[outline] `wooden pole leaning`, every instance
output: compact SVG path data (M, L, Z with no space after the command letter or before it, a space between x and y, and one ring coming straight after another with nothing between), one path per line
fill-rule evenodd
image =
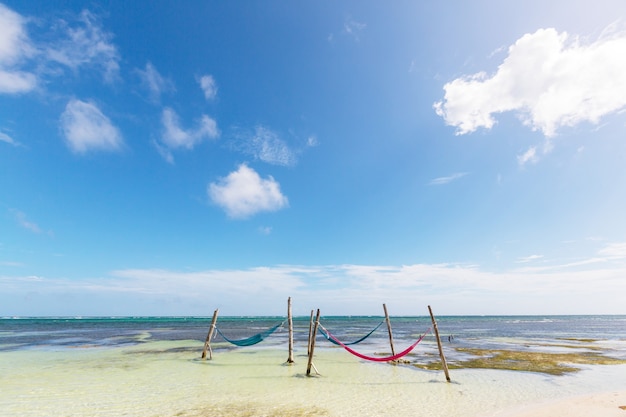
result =
M442 344L440 338L438 329L437 324L430 305L429 304L428 308L431 318L435 335L437 341L438 347L439 352L442 363L442 367L444 371L446 378L447 382L451 381L445 357L443 351Z
M314 310L311 310L310 316L309 329L308 339L307 350L307 355L310 355L311 347L311 337L312 333L313 321Z
M311 338L310 349L307 367L306 375L310 377L311 368L313 365L312 359L313 359L315 344L315 337L317 333L318 327L319 325L320 311L318 308L315 322L312 335Z
M393 340L392 330L390 320L387 309L386 304L383 304L384 312L388 330L390 344L392 356L395 356L395 350Z
M215 325L217 320L218 314L219 309L216 309L213 314L213 316L209 331L207 337L205 341L204 347L201 358L206 359L207 351L208 349L209 355L209 359L212 359L212 351L210 343L215 329Z
M288 354L287 364L294 363L293 346L294 343L293 326L292 311L291 296L288 299L288 313L287 315L289 331Z

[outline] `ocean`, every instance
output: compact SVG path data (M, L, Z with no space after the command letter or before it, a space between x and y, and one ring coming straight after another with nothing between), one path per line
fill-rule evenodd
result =
M5 317L0 319L0 416L372 416L385 415L408 416L490 416L527 403L608 390L626 390L626 345L626 316L437 316L443 351L450 367L451 382L447 382L439 366L440 360L430 317L391 317L395 352L401 352L428 331L422 342L397 365L366 361L327 341L321 334L317 335L312 376L306 377L309 317L294 317L295 364L286 365L288 332L285 317L219 317L217 327L229 340L238 341L262 332L278 324L283 326L256 345L240 347L228 342L218 333L211 342L214 359L201 361L200 357L211 321L210 317L69 317L21 318ZM520 359L497 360L488 356L500 351L575 355L610 358L609 364L584 360L574 364L575 371L554 374L535 369L510 370L497 367ZM359 339L380 324L384 317L322 317L320 323L338 339L345 343ZM384 323L369 338L351 348L370 357L391 355L387 327ZM470 361L477 355L488 355L480 365Z

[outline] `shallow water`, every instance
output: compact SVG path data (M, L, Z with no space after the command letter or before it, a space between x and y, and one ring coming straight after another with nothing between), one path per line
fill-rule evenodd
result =
M213 343L213 360L199 360L208 327L206 318L190 319L141 319L58 319L55 323L43 318L30 321L2 320L0 331L0 416L157 416L164 417L235 416L452 416L492 416L501 410L533 402L604 391L626 389L626 365L583 366L582 372L562 376L506 371L472 369L450 370L452 382L448 384L442 371L425 371L414 366L367 362L353 356L318 336L314 363L320 374L306 378L308 321L296 321L295 364L287 365L287 331L275 333L261 344L244 348L234 348L218 338ZM595 343L610 350L612 356L623 357L626 351L626 334L623 317L591 318L566 319L516 318L447 318L440 321L446 355L452 360L462 356L454 346L528 349L529 341L545 350L572 349L560 347L564 338L585 338L604 339ZM332 318L325 320L325 325L344 340L354 340L380 323L380 318ZM235 318L219 321L224 333L234 338L245 337L269 327L281 318ZM424 318L393 319L396 353L411 344L429 325ZM354 348L368 355L389 353L388 337L384 329ZM435 340L430 334L407 358L414 364L432 360L438 356Z
M486 416L504 408L539 400L626 387L626 366L595 366L574 375L555 377L538 374L487 370L451 370L452 383L447 383L442 372L424 371L411 366L363 362L338 348L317 348L314 362L321 375L306 377L307 353L296 349L296 364L286 365L286 349L266 348L215 351L213 360L198 360L203 345L195 341L157 341L126 347L88 347L53 350L45 349L17 350L0 354L0 416L304 416Z

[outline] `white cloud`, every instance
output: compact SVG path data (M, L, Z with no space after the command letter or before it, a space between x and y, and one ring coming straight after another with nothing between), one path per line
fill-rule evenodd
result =
M14 146L19 146L19 143L12 138L8 135L2 132L0 132L0 142L4 142Z
M170 108L164 108L162 115L163 133L161 138L163 147L158 144L157 148L170 164L173 160L170 150L181 148L190 150L205 139L214 139L218 137L220 133L218 129L215 120L206 115L202 115L195 128L186 130L181 127L178 116L174 110Z
M266 179L262 179L257 172L250 168L245 164L241 164L238 169L216 183L208 184L208 194L212 202L224 209L229 217L242 220L262 211L276 211L288 206L288 199L281 192L279 183L270 176Z
M312 135L308 137L306 142L306 146L311 147L315 147L319 145L319 141L315 135Z
M53 41L46 49L47 58L52 61L76 70L84 66L96 66L102 68L105 81L112 82L118 77L119 69L119 55L116 47L111 41L113 37L110 33L103 31L95 15L85 9L80 15L79 20L80 24L73 28L66 21L60 21L59 25L64 31L65 39Z
M240 131L235 134L235 138L238 142L234 146L244 153L264 162L274 165L287 166L294 166L297 162L297 155L277 133L263 126L257 126L253 132L245 131ZM307 146L315 146L317 142L314 136L307 139Z
M356 21L351 17L347 17L344 23L344 32L349 35L353 37L357 42L360 38L360 34L367 26L367 24Z
M203 90L206 100L212 100L216 98L218 89L216 83L214 79L211 75L203 75L198 81L202 90Z
M37 85L37 79L35 75L31 73L22 71L17 67L24 59L29 57L34 53L34 49L27 35L25 28L25 19L20 15L2 4L0 4L0 94L14 94L27 92L33 90Z
M519 258L517 261L517 263L527 263L538 260L544 257L542 256L544 255L530 255L528 256Z
M483 72L453 80L444 86L445 98L434 105L437 113L445 119L446 123L457 128L457 134L470 133L480 128L491 129L495 123L494 114L516 110L524 122L534 130L541 130L546 137L553 137L559 128L566 126L574 126L582 122L598 123L603 116L621 110L626 104L626 32L606 34L594 42L587 43L564 32L559 34L555 29L540 29L534 33L524 35L508 48L508 55L491 78Z
M93 150L99 150L114 151L123 148L123 139L119 131L94 103L73 99L68 102L65 110L61 116L61 128L66 140L67 145L73 152L81 154Z
M15 219L20 226L34 233L38 234L43 233L41 229L38 225L27 218L26 214L20 211L16 210L12 210Z
M523 166L528 163L533 163L537 162L538 158L536 152L536 147L534 146L528 149L524 154L520 155L519 154L517 158L519 166Z
M457 180L467 175L469 173L463 172L459 172L461 173L455 173L449 176L436 178L430 181L428 185L444 185L456 180Z
M169 314L186 315L207 315L207 309L217 307L231 315L283 315L287 297L293 297L295 315L308 315L312 306L319 308L327 315L361 315L380 314L380 305L385 302L398 315L425 315L427 305L434 304L441 315L494 314L620 314L623 310L623 295L626 290L625 267L578 269L562 268L548 271L530 268L493 273L472 265L444 264L382 265L358 265L348 264L316 266L282 265L243 269L205 270L193 272L158 269L127 269L114 271L107 277L80 280L0 276L0 305L8 311L22 303L26 294L42 298L30 305L48 305L46 314L58 314L66 308L68 295L76 299L71 314L110 314L147 315L164 314L166 308L175 307ZM20 307L18 311L30 311Z
M152 64L153 63L147 62L145 70L137 70L141 78L143 84L148 90L153 101L158 102L162 93L174 91L175 89L173 82L170 80L162 77L161 75Z
M626 259L626 242L621 242L617 243L612 243L607 245L599 251L599 255L606 258L613 260L618 259Z

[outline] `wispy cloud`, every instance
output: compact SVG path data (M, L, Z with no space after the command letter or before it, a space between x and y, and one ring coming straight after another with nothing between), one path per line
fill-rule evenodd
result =
M198 81L206 99L207 100L214 100L217 95L218 88L213 76L209 75L204 75L199 78Z
M17 147L17 146L21 145L20 144L7 134L4 133L0 131L0 142L4 142Z
M576 125L582 122L598 123L603 116L626 107L626 97L623 93L626 89L626 33L608 29L596 42L589 43L549 27L523 36L508 48L508 55L492 77L483 72L455 79L444 86L445 98L434 105L437 114L443 117L447 124L455 126L459 135L470 133L480 128L491 129L496 122L493 115L504 112L514 111L518 113L523 122L534 130L541 130L546 137L553 137L559 128Z
M35 50L27 34L25 26L26 21L22 16L0 3L0 94L15 94L28 92L37 87L37 78L33 73L27 72L20 69L20 64L27 58L33 55Z
M18 225L23 228L33 233L38 234L43 234L44 232L37 223L28 218L28 216L23 212L19 210L13 209L9 209ZM45 233L51 236L53 235L53 231L49 231Z
M465 172L458 172L460 173L455 173L449 176L441 177L436 178L431 180L428 185L444 185L450 183L459 179L467 175L469 173Z
M530 255L528 256L519 258L516 262L519 263L527 263L535 261L543 258L543 255Z
M51 77L63 75L67 68L76 73L85 68L95 68L102 72L104 81L110 83L119 78L119 64L120 58L117 48L112 42L113 36L102 29L98 16L84 9L75 20L58 20L54 22L46 22L47 31L40 37L47 40L40 42L33 42L26 31L29 20L0 3L0 94L14 94L30 92L42 84L40 77Z
M528 163L536 163L538 159L537 154L537 149L535 146L531 146L526 152L522 154L517 156L518 163L520 166L524 166Z
M147 62L145 70L136 69L144 86L148 91L150 95L150 99L154 102L159 102L162 93L175 91L174 83L170 80L162 76L156 69L152 63Z
M254 170L245 164L241 164L236 171L231 172L228 176L208 185L208 195L212 202L224 209L229 217L236 219L244 219L261 212L277 211L288 206L288 198L282 194L279 183L271 176L264 179Z
M280 137L278 133L264 126L257 126L254 130L250 131L242 129L236 129L233 136L233 146L237 150L256 159L272 165L289 166L294 166L297 162L297 152L289 147L289 145ZM318 140L314 137L307 138L307 146L315 146Z
M61 129L66 141L67 145L73 153L83 154L89 151L116 151L122 149L124 145L123 138L117 127L113 125L109 118L103 114L96 104L75 99L71 99L68 103L60 119Z
M362 23L355 20L349 16L345 19L343 31L347 34L351 36L356 40L359 41L361 32L364 31L367 26L365 23Z
M614 260L617 259L626 259L626 242L619 242L613 243L607 245L598 252L599 255L608 259Z
M103 30L97 16L87 10L83 10L77 20L77 24L61 20L56 25L63 34L62 38L51 41L46 48L46 56L49 60L70 68L75 71L85 66L100 67L103 72L103 77L106 82L115 81L119 76L119 54L116 47L112 42L113 35Z
M45 304L54 310L46 313L55 314L65 306L68 294L76 297L75 314L87 314L95 308L102 314L163 314L168 305L174 304L178 314L207 314L207 305L217 307L234 315L263 315L282 314L288 296L295 299L295 315L308 315L312 304L328 314L380 314L381 303L391 303L394 315L426 315L426 306L434 303L441 314L617 314L623 311L623 295L626 290L625 267L568 269L539 272L535 270L512 270L496 273L485 270L475 265L448 264L376 265L345 264L316 266L284 265L237 269L186 271L159 269L121 269L101 278L79 280L0 276L0 305L6 309L22 301L18 295L29 294L45 298ZM122 307L119 300L133 300Z

